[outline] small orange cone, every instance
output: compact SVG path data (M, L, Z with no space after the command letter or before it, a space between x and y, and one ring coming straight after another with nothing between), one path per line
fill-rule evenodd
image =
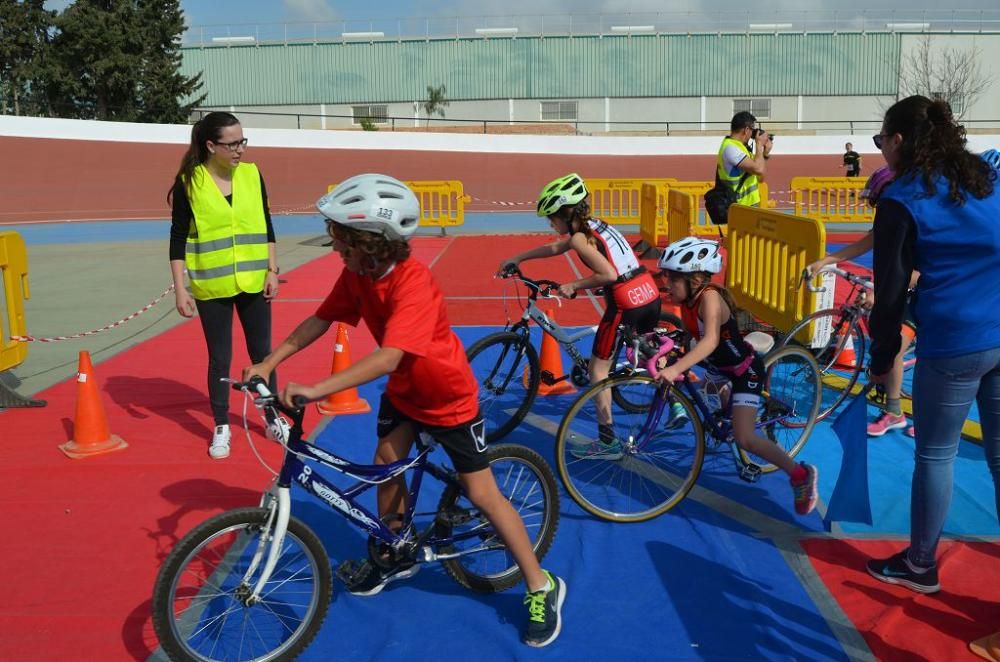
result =
M857 359L853 339L850 333L850 329L844 327L847 325L842 325L841 329L837 329L838 336L846 336L846 342L842 350L836 359L835 366L842 368L855 368L857 365Z
M88 351L80 351L78 364L77 387L77 399L74 420L73 440L58 446L69 458L78 459L128 448L127 443L116 435L110 434L98 386Z
M372 410L366 400L359 398L357 388L352 388L332 394L326 400L317 403L317 409L321 414L330 416L344 414L366 413ZM350 349L346 326L338 322L335 348L331 373L335 374L347 368L351 365Z
M561 348L555 339L549 334L543 332L540 354L540 374L549 371L555 379L566 375L563 368ZM543 396L554 395L574 394L577 390L568 378L549 385L540 380L537 394ZM555 320L554 310L550 309L545 311L549 319ZM527 367L524 376L524 382L527 387Z

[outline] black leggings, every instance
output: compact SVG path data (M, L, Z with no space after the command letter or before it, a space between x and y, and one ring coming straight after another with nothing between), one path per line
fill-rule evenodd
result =
M245 337L248 355L253 363L258 363L270 353L271 337L271 306L261 293L240 293L234 297L205 300L195 300L204 333L209 356L208 369L208 386L209 398L214 419L216 425L229 424L229 399L231 386L219 379L230 376L232 356L233 310L235 306ZM270 390L277 392L276 371L270 377Z

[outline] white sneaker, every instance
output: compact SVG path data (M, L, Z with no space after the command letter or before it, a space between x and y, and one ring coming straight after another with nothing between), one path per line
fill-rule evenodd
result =
M212 459L223 459L228 457L230 453L230 445L231 435L229 425L219 425L215 427L211 443L209 450L209 454Z

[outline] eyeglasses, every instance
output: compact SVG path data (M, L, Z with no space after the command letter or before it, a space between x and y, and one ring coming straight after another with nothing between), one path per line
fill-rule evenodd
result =
M241 147L245 149L248 143L248 138L243 138L242 140L234 141L226 143L222 142L218 142L212 141L217 145L224 147L230 152L234 152Z
M886 137L885 134L880 133L872 136L873 141L875 145L878 149L882 148L884 138Z

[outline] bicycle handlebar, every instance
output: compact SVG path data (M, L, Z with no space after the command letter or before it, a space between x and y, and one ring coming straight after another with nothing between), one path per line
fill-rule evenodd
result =
M875 288L871 281L828 264L815 274L810 273L808 269L803 270L801 279L810 292L822 292L827 289L823 286L816 287L811 284L812 278L822 273L827 272L832 273L842 278L855 285L871 290Z
M304 407L308 404L309 400L303 396L299 395L293 396L294 409L288 409L281 402L277 394L271 392L265 380L258 376L253 376L246 382L240 382L236 380L223 379L231 384L233 390L244 392L256 392L255 403L259 406L273 406L285 413L295 417L301 416Z
M675 341L671 334L653 332L639 336L639 360L645 359L645 368L650 376L654 376L658 373L657 364L659 359L668 355L676 346ZM633 346L626 346L626 356L633 365L637 364Z
M561 298L556 294L552 294L553 290L558 290L560 284L550 280L544 279L535 280L528 277L523 274L517 265L509 264L505 266L500 275L501 278L516 278L535 291L536 295L546 298ZM576 298L574 294L571 298Z

